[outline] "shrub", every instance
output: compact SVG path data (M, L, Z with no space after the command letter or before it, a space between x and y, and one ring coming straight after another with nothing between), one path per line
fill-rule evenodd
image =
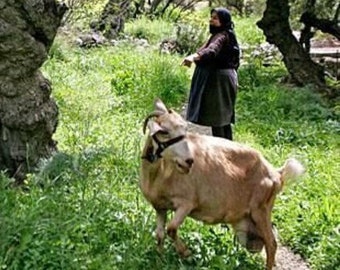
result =
M130 20L125 24L125 28L124 33L133 37L146 39L149 43L155 45L160 43L163 39L168 38L172 38L174 33L174 28L173 24L163 20L159 19L151 19L145 16L142 16L137 19Z
M153 98L159 96L171 107L179 107L185 101L189 80L186 69L179 66L180 60L178 56L160 55L149 49L141 51L134 46L96 48L88 50L70 47L60 43L42 69L53 83L53 94L59 106L59 125L53 137L58 141L59 153L42 163L38 173L30 175L22 188L11 188L12 181L0 173L0 269L214 269L263 269L262 257L248 253L233 241L232 235L227 229L202 225L189 219L183 225L182 232L193 251L191 259L183 260L178 257L168 240L162 257L155 250L155 241L152 234L155 228L154 212L141 195L138 185L138 174L143 137L141 128L145 115L151 111ZM335 269L339 264L339 216L337 204L339 197L339 109L332 110L308 89L290 88L278 84L277 80L285 71L280 67L264 67L254 65L250 71L242 65L239 72L241 85L237 102L236 140L246 142L263 152L274 165L281 166L287 156L296 156L304 162L307 168L307 177L285 189L277 199L273 213L283 243L302 254L309 262L313 269Z

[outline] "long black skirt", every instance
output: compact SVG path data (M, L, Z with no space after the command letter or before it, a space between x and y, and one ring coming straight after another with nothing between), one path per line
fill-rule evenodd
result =
M237 90L237 72L233 69L213 69L204 67L196 66L192 79L186 118L189 121L201 125L218 127L227 125L235 122L235 106Z

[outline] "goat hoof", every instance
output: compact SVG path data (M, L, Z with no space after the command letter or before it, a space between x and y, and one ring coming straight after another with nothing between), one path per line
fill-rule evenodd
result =
M157 248L156 249L159 254L162 254L164 251L164 249L163 245L157 245Z
M159 248L163 248L164 242L164 237L157 237L157 247Z
M187 258L191 255L191 251L187 248L186 249L178 251L179 254L181 258Z

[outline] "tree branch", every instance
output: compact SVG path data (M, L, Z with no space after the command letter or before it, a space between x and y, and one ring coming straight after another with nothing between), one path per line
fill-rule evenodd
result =
M338 22L339 22L340 8L340 3L339 3L336 10L333 20L333 21Z
M328 33L334 36L339 40L340 40L340 28L338 25L338 21L331 20L325 19L318 19L316 15L312 13L307 11L308 12L304 12L301 16L300 21L306 25L317 28L318 29L325 33Z

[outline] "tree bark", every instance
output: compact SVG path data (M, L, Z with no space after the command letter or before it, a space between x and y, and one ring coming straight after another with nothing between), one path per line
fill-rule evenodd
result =
M91 22L90 27L95 30L101 31L106 38L111 39L117 38L118 34L124 31L125 20L129 17L129 8L132 0L108 0L107 4L106 4L102 13L99 21L95 21Z
M57 125L58 109L54 100L50 97L51 91L51 84L42 74L39 69L47 58L49 50L52 44L64 13L67 9L65 5L58 4L53 0L15 0L1 0L0 5L0 38L1 42L0 51L0 170L4 170L19 183L25 178L26 174L34 168L41 157L49 157L56 148L56 143L51 139Z
M340 30L339 21L337 20L333 20L321 19L317 17L314 13L310 12L306 12L301 15L300 22L304 23L306 26L310 27L314 27L322 31L322 32L331 34L339 40L340 40Z
M307 54L292 33L289 23L289 9L288 0L267 0L266 9L262 18L257 24L263 31L268 42L276 45L283 56L283 60L286 67L293 80L299 85L302 86L310 84L316 85L320 91L324 91L321 89L328 89L325 87L324 71L323 67L312 61L308 53Z
M304 49L306 53L309 53L310 52L311 44L311 40L313 37L315 33L316 32L312 32L312 28L310 25L306 24L305 24L303 29L301 31L299 42L300 44ZM305 12L309 12L314 13L315 9L316 0L307 0L307 1L304 8Z

